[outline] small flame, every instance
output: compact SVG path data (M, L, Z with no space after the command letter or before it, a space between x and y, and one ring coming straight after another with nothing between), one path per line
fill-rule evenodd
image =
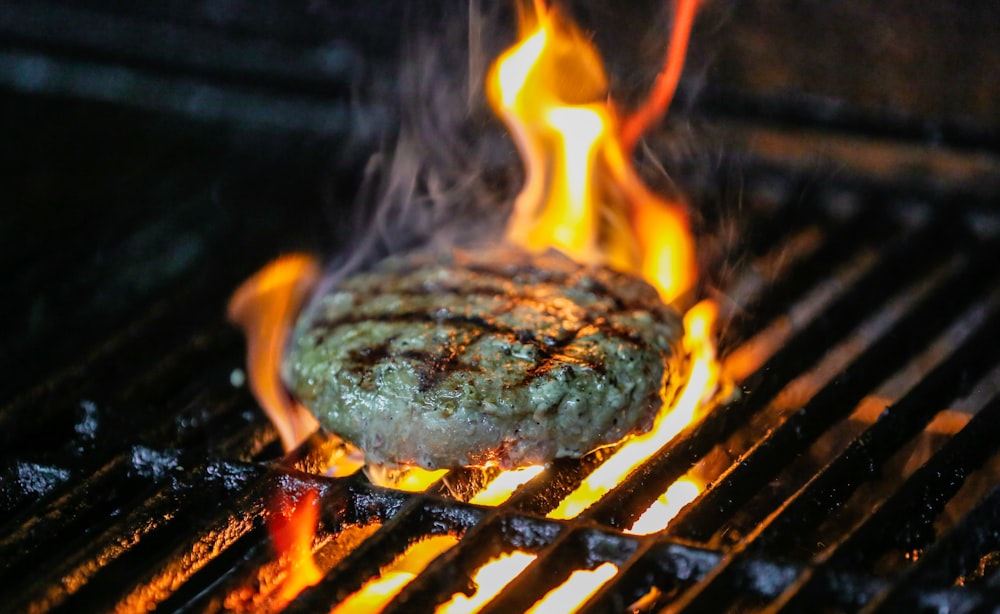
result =
M312 257L302 254L292 254L273 261L242 284L229 300L227 314L230 321L241 327L247 340L247 358L250 387L255 397L276 427L286 450L291 450L319 427L313 415L290 398L280 378L280 367L286 341L302 303L314 287L319 277L320 268Z
M549 518L564 519L573 518L602 497L628 476L631 471L654 454L695 419L697 408L714 394L718 383L719 369L716 361L713 328L717 310L714 302L707 300L699 303L690 309L684 316L685 330L684 347L691 357L691 367L688 379L681 393L673 404L665 407L651 431L628 441L584 480L578 488L561 502L559 506L548 514Z
M627 533L638 535L646 535L660 531L666 528L672 519L679 513L682 508L697 498L702 490L702 486L691 479L682 478L672 484L634 523Z
M563 584L549 592L530 609L526 614L542 614L550 612L574 612L605 584L618 573L618 567L612 563L606 562L592 570L578 570L573 572Z
M633 136L623 137L619 118L607 100L607 80L598 52L562 13L539 2L522 8L522 39L498 59L487 82L487 93L498 115L505 121L514 136L526 168L526 182L518 197L507 230L507 240L535 252L555 247L580 262L605 265L641 276L658 288L665 301L675 301L691 289L696 278L694 248L684 205L665 202L642 185L629 162L627 152L634 143ZM643 131L665 107L660 85L645 107L625 124L629 135ZM687 36L678 37L676 29L690 29L690 19L675 21L675 55L682 58Z
M443 478L448 473L448 469L436 470L426 470L419 467L387 467L380 465L369 464L364 470L372 484L409 492L423 492ZM536 476L545 468L541 466L528 466L501 472L488 482L470 499L470 503L486 506L497 506L507 500L516 489Z
M448 471L447 469L437 470L428 470L418 467L388 467L381 465L369 463L365 468L365 473L373 484L380 486L408 492L422 492L442 478Z
M486 506L498 506L510 498L515 490L541 473L545 468L540 465L532 465L513 470L503 471L479 492L469 500L469 503Z
M455 593L451 600L440 606L436 609L435 614L473 614L478 611L509 584L536 559L537 555L519 551L514 551L501 555L487 562L475 573L473 580L476 590L470 597L460 593Z
M312 556L312 547L318 516L317 494L315 490L307 489L296 502L288 493L283 491L279 493L276 504L270 508L277 511L268 517L268 527L276 550L283 561L287 561L287 574L276 595L273 596L271 605L277 610L282 608L293 599L304 589L315 584L323 577Z
M376 612L381 610L394 598L439 555L454 546L459 541L456 537L449 535L441 535L427 538L412 544L388 566L382 569L379 576L370 580L358 590L331 610L330 614L351 614L359 612Z

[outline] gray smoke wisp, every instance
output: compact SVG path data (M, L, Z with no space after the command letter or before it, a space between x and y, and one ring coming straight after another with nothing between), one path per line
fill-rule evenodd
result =
M489 244L500 239L523 173L517 153L501 122L495 118L488 106L483 89L486 70L494 57L514 39L514 29L494 10L485 15L473 1L467 14L455 14L429 32L423 28L404 43L393 89L398 123L385 138L383 146L368 159L354 208L360 218L351 225L353 235L332 258L318 295L346 276L362 270L390 254L409 251Z

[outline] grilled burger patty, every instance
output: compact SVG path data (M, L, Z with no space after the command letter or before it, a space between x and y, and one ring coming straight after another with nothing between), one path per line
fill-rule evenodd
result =
M535 256L512 248L391 258L372 271L351 277L322 297L298 322L285 366L285 380L293 394L316 415L322 425L363 449L369 464L416 465L429 469L495 463L505 468L545 462L557 457L576 457L650 427L662 403L661 389L670 399L680 384L683 359L679 347L683 327L677 313L662 303L653 287L636 278L601 267L583 266L554 251Z

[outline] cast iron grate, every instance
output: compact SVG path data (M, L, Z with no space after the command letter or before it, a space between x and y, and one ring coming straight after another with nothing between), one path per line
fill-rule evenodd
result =
M486 610L494 612L524 611L574 571L612 562L619 570L583 607L593 612L629 609L800 611L805 606L844 611L991 607L998 599L1000 536L1000 384L1000 270L1000 216L993 205L946 195L918 197L886 187L829 183L810 189L782 171L748 170L741 210L730 242L723 225L710 222L720 261L713 290L723 305L723 359L741 378L742 394L687 428L607 495L570 521L545 518L608 454L554 463L497 508L467 503L488 475L472 470L452 472L421 494L407 494L373 486L360 474L345 478L322 478L332 443L318 435L281 459L275 433L231 374L243 361L242 342L221 318L225 287L207 295L198 288L174 293L118 328L92 356L13 400L0 410L4 446L0 458L0 600L12 611L265 609L282 573L264 524L276 491L318 490L321 517L313 548L324 578L287 606L286 611L325 611L354 592L415 541L437 534L462 538L410 581L387 611L429 610L468 588L472 572L498 554L520 549L538 557ZM708 485L664 530L646 536L626 531L672 482L692 474Z

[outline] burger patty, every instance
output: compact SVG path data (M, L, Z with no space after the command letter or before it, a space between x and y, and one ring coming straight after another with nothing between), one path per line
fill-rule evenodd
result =
M494 463L504 468L546 462L557 457L576 457L650 428L664 398L671 398L682 380L681 320L645 281L601 267L579 265L556 251L538 255L507 247L488 250L390 258L371 271L351 277L323 296L299 319L285 364L285 380L293 394L316 415L322 426L360 447L369 463L391 466L416 465L429 469Z

